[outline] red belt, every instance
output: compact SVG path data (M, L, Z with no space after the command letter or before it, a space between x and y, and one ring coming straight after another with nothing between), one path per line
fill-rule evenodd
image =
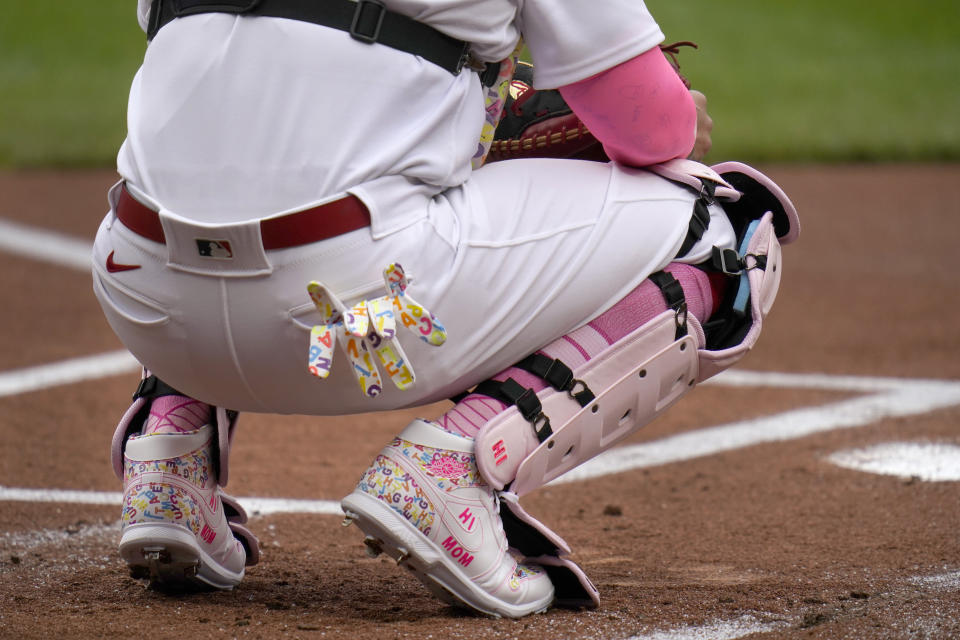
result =
M260 223L262 245L265 250L281 249L309 244L344 234L370 225L370 215L368 209L357 197L351 194L335 201L275 218L264 219ZM116 208L117 218L130 230L150 240L165 244L165 237L158 213L138 201L123 186Z

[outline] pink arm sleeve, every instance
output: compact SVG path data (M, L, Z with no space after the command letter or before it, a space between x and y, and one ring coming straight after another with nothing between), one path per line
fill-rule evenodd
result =
M558 88L566 102L600 142L611 159L630 166L646 166L689 155L695 143L697 121L696 108L690 93L657 46L640 55L587 79Z

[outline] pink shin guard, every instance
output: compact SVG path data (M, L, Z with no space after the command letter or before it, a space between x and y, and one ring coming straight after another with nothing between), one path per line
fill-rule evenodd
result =
M570 548L558 535L526 512L519 504L517 493L501 492L500 512L509 545L526 561L541 566L547 572L555 589L555 605L576 608L594 608L599 606L599 593L581 567L569 559ZM651 281L647 280L607 311L583 327L547 346L540 353L550 358L558 358L572 366L582 366L595 356L601 361L617 350L612 345L657 316L667 316L666 332L673 338L673 311L668 312L665 299L659 288ZM479 394L470 394L437 421L447 430L473 436L490 420L504 413L508 409L507 405L493 398ZM667 269L680 282L686 296L689 312L695 317L706 319L714 306L710 280L703 271L685 264L672 264ZM548 386L544 380L522 369L511 367L494 378L501 381L510 378L540 393ZM506 485L495 477L491 484L499 489Z
M493 390L515 403L486 422L476 436L476 456L481 475L496 489L507 487L519 496L531 492L608 449L655 418L697 384L738 362L756 343L777 293L782 272L781 242L793 242L800 230L795 209L783 193L767 177L740 163L726 163L717 167L726 182L732 184L743 196L723 202L737 233L739 249L714 250L715 268L726 275L729 289L721 306L704 327L703 314L684 312L682 304L657 315L582 364L568 366L560 377L556 373L559 364L550 361L535 363L542 378L552 378L551 386L534 393L509 380Z
M501 497L503 525L509 544L527 560L545 567L554 585L558 605L596 607L599 594L582 570L568 558L569 548L559 536L523 511L517 499L606 451L662 413L697 384L736 363L757 342L764 320L776 297L782 271L780 244L795 240L800 230L795 208L779 188L765 176L741 163L726 163L711 170L698 164L675 161L651 170L697 189L702 174L716 177L716 197L723 202L740 242L737 250L714 250L718 273L708 274L689 265L671 264L667 269L676 281L661 288L649 280L587 325L548 345L536 355L494 377L495 396L509 395L512 406L474 391L439 419L444 428L474 436L476 461L481 475ZM667 305L666 294L679 283L685 300Z
M631 332L667 310L667 304L659 288L651 280L646 280L611 308L584 326L553 342L538 353L562 361L572 368L578 367L597 355ZM508 408L503 402L481 394L469 394L436 421L446 430L473 437L486 422ZM689 313L703 323L710 316L715 305L711 282L705 272L690 265L674 263L664 269L675 277L683 289ZM494 376L494 380L501 381L512 378L525 387L540 392L549 385L542 378L516 367L512 367Z

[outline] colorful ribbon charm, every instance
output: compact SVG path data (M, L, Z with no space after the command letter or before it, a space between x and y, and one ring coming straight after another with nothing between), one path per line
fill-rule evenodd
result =
M415 382L414 371L397 338L397 322L429 344L438 347L446 341L446 331L437 318L408 294L407 289L412 280L399 264L393 263L384 270L384 280L388 295L370 300L363 300L349 309L322 283L312 280L307 287L311 299L322 317L322 324L312 327L308 359L308 369L311 374L322 379L328 377L332 368L335 341L339 344L348 359L364 394L369 397L377 397L383 390L380 374L372 355L375 354L387 375L399 390L411 389Z

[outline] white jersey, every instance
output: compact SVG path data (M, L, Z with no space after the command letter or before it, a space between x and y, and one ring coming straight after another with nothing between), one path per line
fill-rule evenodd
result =
M127 138L118 155L119 174L169 209L202 223L240 222L306 206L349 190L364 199L374 213L388 209L399 220L410 192L433 194L467 181L485 115L482 91L477 75L467 70L456 76L412 54L356 41L345 32L295 20L244 17L215 13L178 18L164 27L149 46L130 92ZM510 54L522 34L536 65L536 83L541 88L557 87L587 78L656 46L664 36L640 0L570 0L386 0L386 6L470 43L476 56L497 61ZM139 0L139 22L145 27L151 2Z

